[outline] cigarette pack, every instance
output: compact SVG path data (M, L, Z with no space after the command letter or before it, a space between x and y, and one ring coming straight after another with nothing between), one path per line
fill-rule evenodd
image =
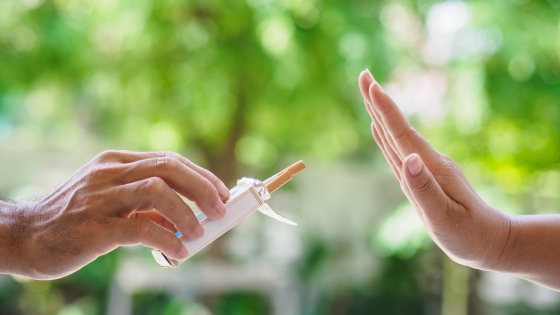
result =
M238 181L236 186L230 190L230 197L225 204L226 211L223 217L218 220L209 220L204 214L200 213L196 216L204 229L204 234L200 239L192 241L186 240L182 241L188 251L189 255L188 259L238 224L248 216L257 210L266 215L287 224L296 225L296 223L289 220L273 211L266 202L270 198L272 193L291 179L296 174L305 168L305 164L301 160L263 182L256 179L248 178L243 178ZM184 262L172 259L166 256L160 250L154 249L152 253L156 261L164 268L173 268Z

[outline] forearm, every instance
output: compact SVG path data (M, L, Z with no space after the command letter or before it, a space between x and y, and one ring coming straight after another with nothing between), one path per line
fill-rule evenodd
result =
M25 234L22 230L26 227L18 220L19 214L18 207L16 204L0 201L0 273L7 274L20 274L19 270L21 265L21 261L18 263L21 258L22 249L23 239Z
M510 232L506 246L499 260L499 264L496 266L495 271L507 272L523 278L560 291L560 215L526 215L524 216L511 216L511 227Z

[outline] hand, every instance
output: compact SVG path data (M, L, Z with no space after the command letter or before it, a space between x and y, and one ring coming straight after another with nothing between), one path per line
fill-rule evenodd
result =
M459 263L479 269L495 269L501 262L503 253L508 242L511 224L510 217L491 207L478 196L455 163L448 157L434 150L426 140L412 127L403 114L368 71L363 71L359 78L360 89L367 109L373 121L371 127L374 138L398 180L404 193L416 210L433 240L450 258Z
M201 237L204 231L192 211L174 191L195 202L210 219L219 219L225 212L223 201L229 197L229 190L218 178L208 171L194 164L178 154L161 152L139 153L124 151L108 151L102 153L80 169L66 182L46 198L35 204L13 205L11 209L0 211L0 245L1 249L0 272L18 274L37 279L54 279L70 274L102 255L122 246L141 244L161 250L170 257L181 260L186 258L188 254L186 249L174 234L178 229L184 238L195 239Z

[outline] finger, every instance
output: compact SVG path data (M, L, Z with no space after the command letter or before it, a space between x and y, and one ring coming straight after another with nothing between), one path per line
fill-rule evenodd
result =
M362 95L365 100L369 100L370 98L369 92L369 88L372 83L376 82L372 74L367 69L363 71L362 71L359 76L359 85L360 91Z
M369 91L375 111L380 117L380 123L387 132L388 141L393 144L393 146L399 156L404 157L414 153L420 154L430 161L437 158L437 152L431 146L411 125L399 108L387 94L383 90L379 84L374 82L370 87Z
M398 165L402 165L402 159L404 158L397 149L394 144L391 137L387 131L385 129L379 116L372 107L371 111L372 111L374 117L373 122L374 122L380 138L388 149L392 150L391 151L398 161Z
M403 166L402 173L404 181L410 190L410 194L417 203L422 213L430 223L438 225L443 224L448 214L447 212L451 207L452 200L447 196L432 174L425 165L418 154L410 154L403 162Z
M400 176L399 171L402 163L400 157L398 157L393 149L387 142L383 132L379 133L380 128L379 124L366 100L364 100L365 106L372 119L371 129L374 139L382 151L383 154L394 174L400 182Z
M199 166L177 153L173 152L144 152L122 151L108 151L108 156L115 155L114 159L116 159L123 163L131 163L146 159L163 158L171 157L176 159L186 166L205 178L215 186L222 200L226 201L229 197L229 190L219 178L209 171Z
M130 217L133 211L149 211L155 209L163 216L172 223L179 232L189 239L194 240L200 238L204 233L204 231L190 207L160 178L154 177L120 186L114 187L111 192L118 198L119 203L115 205L115 212L124 217Z
M213 184L194 170L186 166L176 158L169 156L161 157L141 160L128 164L126 168L120 176L123 182L129 183L153 177L158 177L162 179L172 188L180 194L195 202L202 212L203 212L211 219L219 219L225 214L225 206Z
M394 165L400 170L401 165L402 167L402 162L401 158L397 155L394 149L390 144L389 141L385 135L381 132L380 131L380 127L378 123L374 120L372 123L372 126L375 130L377 136L379 140L383 145L383 147L387 153Z
M359 83L360 91L364 99L364 104L366 108L372 119L372 121L376 119L373 106L371 105L372 101L369 92L369 87L375 82L376 82L370 72L367 69L361 73L359 77Z
M380 116L375 109L369 90L372 84L377 83L372 74L367 69L360 74L359 81L360 90L365 102L365 106L373 121L377 122L377 128L380 138L387 140L383 142L386 142L392 149L402 162L403 157L396 148L393 142L383 124Z
M128 217L131 218L147 218L151 220L160 226L163 227L172 232L175 233L177 230L174 224L166 218L160 214L157 210L150 210L152 211L142 212L134 212Z
M397 154L395 149L389 141L387 140L388 136L380 123L380 119L374 111L369 94L369 86L375 81L369 70L365 70L360 75L359 80L360 90L364 99L364 104L372 120L372 131L375 139L377 133L376 141L381 148L388 152L383 152L388 161L392 161L391 169L396 166L400 171L401 161L401 157ZM400 179L399 173L394 171L395 175Z
M401 178L400 171L400 165L398 168L393 161L393 158L389 156L387 149L379 136L379 135L373 123L372 123L371 127L373 136L377 144L380 148L386 160L393 172L396 177L400 182ZM391 151L392 153L392 149L389 148ZM400 162L400 158L398 161Z
M182 260L187 258L188 254L187 250L176 236L171 232L158 225L149 219L145 218L123 218L118 220L108 234L109 240L116 245L123 246L128 246L141 244L147 247L153 248L161 250L164 254L174 259Z
M373 122L375 119L375 117L371 109L371 105L370 107L368 103L364 98L364 106L366 109L372 120Z
M219 194L223 201L225 201L229 198L230 192L226 185L216 176L211 172L201 167L187 159L181 155L177 153L173 152L147 152L145 153L137 153L141 156L145 156L146 158L153 157L159 157L163 158L168 157L173 157L177 159L187 167L193 170L205 178L213 184L216 188Z
M379 117L376 116L375 110L373 106L372 107L372 102L371 97L369 93L369 88L372 84L376 82L370 72L367 70L360 73L359 81L360 91L364 99L364 104L373 121L377 119L379 122Z
M388 144L393 150L400 160L404 159L405 156L401 154L401 153L397 148L389 132L388 132L386 127L380 115L374 105L374 101L371 97L371 94L368 99L368 106L370 106L373 114L375 118L375 120L379 126L379 130L381 130L380 135L381 136L386 139L386 141ZM378 83L374 81L370 86L367 91L373 87L379 84Z

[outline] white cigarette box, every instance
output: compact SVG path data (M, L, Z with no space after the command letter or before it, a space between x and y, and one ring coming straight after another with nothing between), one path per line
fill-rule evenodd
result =
M267 205L265 201L270 198L270 194L262 182L254 179L243 178L238 181L237 186L230 190L230 198L225 204L226 211L223 217L218 220L207 220L203 214L199 221L203 224L204 234L200 239L194 241L184 240L182 241L188 251L189 255L188 259L239 223L249 215L258 210L265 214L285 223L295 225L295 223L277 214ZM151 250L155 259L162 267L169 268L173 268L184 262L172 259L166 256L159 250Z
M290 180L296 174L306 168L305 163L299 161L292 165L263 182L255 179L245 178L238 180L237 184L234 188L230 190L230 198L225 204L226 211L223 217L218 220L208 220L202 213L196 216L204 229L204 235L199 239L194 241L184 240L182 242L187 249L189 254L188 259L239 223L249 215L257 210L266 215L287 224L294 225L298 225L273 211L266 202L270 197L270 194L275 191ZM156 261L164 268L174 268L183 262L166 257L160 250L151 250Z

